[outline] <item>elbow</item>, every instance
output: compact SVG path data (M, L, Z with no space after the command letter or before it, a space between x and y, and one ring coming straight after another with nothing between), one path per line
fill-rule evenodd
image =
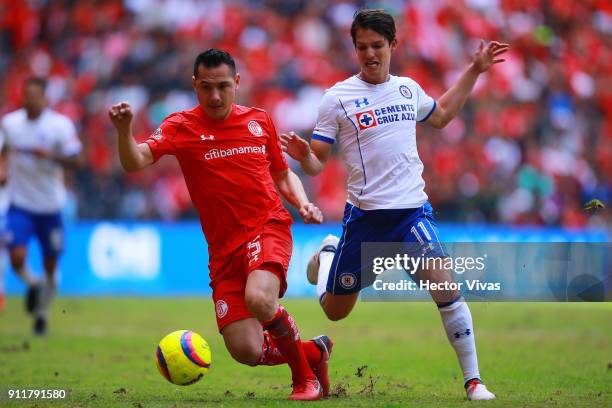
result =
M133 172L137 171L141 169L141 166L137 165L139 164L135 162L127 162L121 161L122 168L127 172Z

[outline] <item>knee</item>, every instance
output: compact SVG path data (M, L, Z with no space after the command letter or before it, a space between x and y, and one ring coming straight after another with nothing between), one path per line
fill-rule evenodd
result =
M248 308L260 321L268 320L274 316L278 308L278 303L277 299L261 289L254 288L246 291L245 296L245 301Z
M252 344L250 343L241 343L230 346L228 346L228 350L233 359L242 364L250 366L257 366L261 355L261 345Z
M332 321L338 321L343 319L347 317L350 312L351 311L341 311L323 309L328 319Z

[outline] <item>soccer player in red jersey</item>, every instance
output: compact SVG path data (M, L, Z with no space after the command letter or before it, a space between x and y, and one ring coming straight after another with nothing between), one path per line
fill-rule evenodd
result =
M286 276L292 249L290 228L291 217L282 205L277 189L287 201L297 208L305 223L322 223L322 215L319 209L309 202L300 180L288 167L272 120L264 110L234 105L235 93L240 81L233 58L227 53L217 49L210 49L197 56L194 64L193 85L199 104L194 108L170 115L144 143L137 144L132 136L131 123L133 116L130 105L125 102L111 106L109 116L117 131L120 162L126 171L133 171L147 167L166 154L174 155L179 162L194 205L198 212L209 249L209 266L218 326L229 352L239 362L250 366L288 364L292 373L293 389L289 400L316 400L329 393L328 362L333 344L327 336L319 336L310 341L301 341L295 322L279 302L287 287Z

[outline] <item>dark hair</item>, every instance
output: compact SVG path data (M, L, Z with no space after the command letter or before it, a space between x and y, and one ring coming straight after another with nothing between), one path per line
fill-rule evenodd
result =
M234 60L229 53L215 48L211 48L199 54L196 58L194 64L194 71L193 75L197 78L198 68L201 64L207 68L213 68L225 64L229 66L234 76L236 73L236 66Z
M356 35L357 29L369 29L376 32L385 37L390 44L396 37L396 29L393 17L386 11L382 9L364 9L355 13L353 22L350 30L353 43L356 46Z
M34 85L40 87L44 93L46 89L47 83L47 82L44 78L36 77L30 77L25 80L24 86L27 87L27 86Z

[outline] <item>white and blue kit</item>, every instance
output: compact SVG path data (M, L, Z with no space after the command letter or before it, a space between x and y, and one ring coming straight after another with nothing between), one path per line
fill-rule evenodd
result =
M5 145L9 152L8 182L7 186L10 204L7 215L8 248L26 245L31 236L36 236L41 244L44 257L57 257L63 248L63 230L61 218L61 211L66 201L66 189L64 183L64 171L62 165L51 159L39 158L33 153L33 149L42 149L62 158L78 155L81 151L82 146L73 124L69 118L50 109L45 109L38 118L32 120L28 118L25 109L19 109L2 117L1 127Z
M392 76L385 83L371 85L354 75L328 89L321 102L316 126L311 138L332 144L338 143L340 155L348 171L348 197L343 220L343 231L331 267L327 284L327 291L334 294L344 294L357 292L362 288L361 273L361 242L415 242L427 249L427 256L445 256L439 240L432 209L424 190L425 183L422 177L423 164L419 157L416 142L416 122L426 121L435 109L436 103L412 78ZM371 282L363 282L364 286Z

